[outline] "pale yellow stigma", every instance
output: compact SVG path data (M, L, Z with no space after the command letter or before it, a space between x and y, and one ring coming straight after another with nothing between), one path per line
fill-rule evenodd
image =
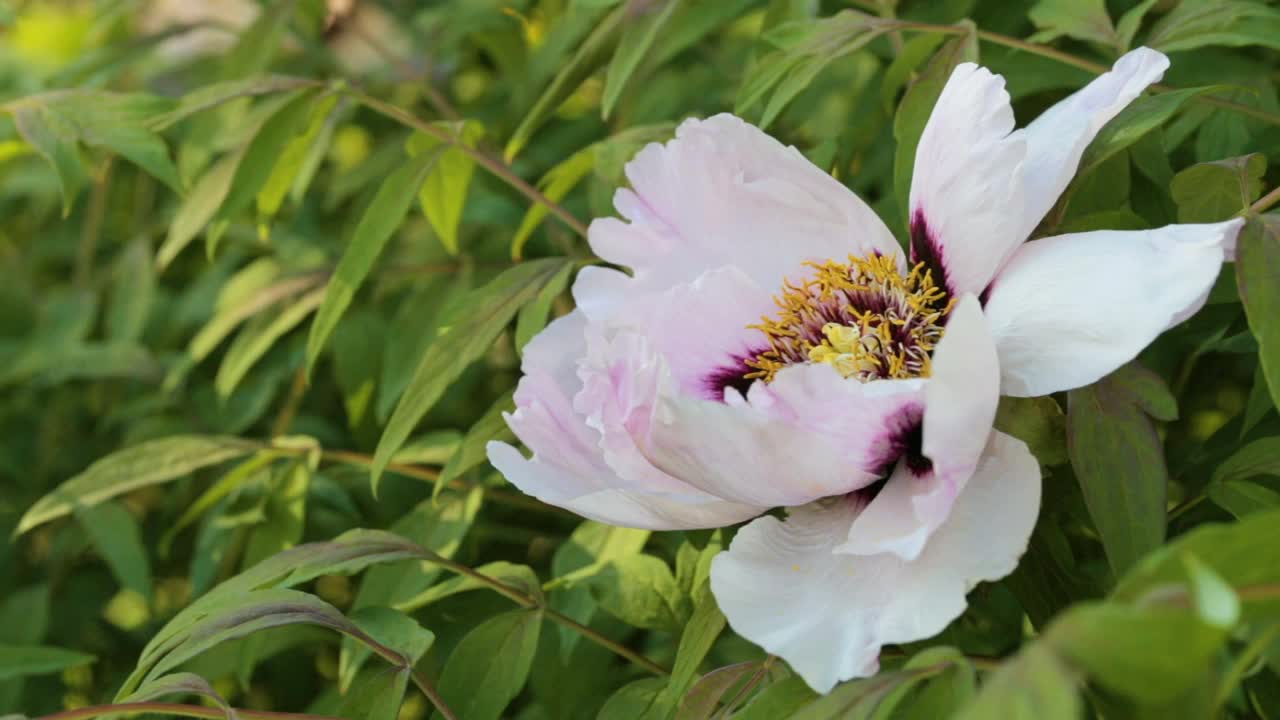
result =
M774 298L780 312L751 327L764 332L770 347L745 363L755 370L744 377L771 381L779 370L791 364L809 362L829 364L844 377L867 381L880 378L928 377L931 370L931 354L943 334L943 321L954 302L935 282L923 263L915 265L904 278L892 257L876 256L869 258L850 257L847 262L806 263L817 272L800 286L787 282L782 293Z

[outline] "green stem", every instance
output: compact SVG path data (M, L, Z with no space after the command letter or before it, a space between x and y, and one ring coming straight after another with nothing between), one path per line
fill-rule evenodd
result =
M146 713L218 720L226 719L227 715L222 709L174 703L138 702L109 705L86 706L44 716L36 720L84 720L101 716L131 713ZM243 720L339 720L328 716L294 713L248 710L238 708L233 711Z
M1221 682L1215 704L1216 708L1220 709L1224 707L1236 687L1242 682L1244 675L1276 638L1280 630L1280 625L1273 625L1255 637L1245 648L1235 660Z
M434 137L457 147L481 166L535 203L545 206L547 210L574 232L583 238L587 237L587 227L564 207L553 201L517 175L505 164L487 153L460 143L455 135L416 117L400 108L353 89L346 89L352 97L372 110L406 126Z
M592 629L577 622L565 615L549 608L543 607L544 616L562 626L572 629L593 642L607 649L637 665L657 675L663 676L670 675L670 671L666 668L621 644L614 641Z
M1280 186L1278 186L1250 206L1249 211L1252 214L1260 214L1280 202Z

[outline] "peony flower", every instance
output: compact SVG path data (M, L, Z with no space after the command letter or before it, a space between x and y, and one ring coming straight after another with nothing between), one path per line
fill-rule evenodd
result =
M533 456L498 441L487 447L492 464L525 493L604 523L662 530L728 526L754 517L712 563L711 588L734 631L784 659L817 691L828 692L838 681L876 673L881 646L930 638L963 612L967 590L1012 572L1036 522L1040 496L1040 468L1023 442L991 429L999 395L1042 395L1090 384L1131 359L1153 339L1203 306L1240 222L1070 234L1025 242L1070 181L1086 146L1102 126L1164 73L1167 58L1143 48L1121 58L1113 69L1017 131L1002 78L971 63L959 66L948 81L919 142L910 199L910 256L868 206L797 152L729 114L682 123L673 141L644 148L626 168L632 188L618 191L614 204L625 219L595 219L588 238L598 257L632 271L584 268L572 288L578 309L554 321L527 346L510 426ZM761 514L785 507L785 519Z

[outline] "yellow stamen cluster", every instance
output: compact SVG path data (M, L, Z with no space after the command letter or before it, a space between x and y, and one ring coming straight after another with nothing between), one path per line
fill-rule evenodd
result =
M773 298L780 311L749 327L760 330L766 336L770 347L745 363L754 370L744 377L771 381L779 370L794 363L817 362L832 365L843 376L865 382L873 379L927 377L930 373L931 354L943 334L942 322L954 303L942 287L938 287L923 262L916 265L903 277L892 257L878 255L868 258L849 257L848 262L805 263L815 272L800 285L787 281L781 294Z

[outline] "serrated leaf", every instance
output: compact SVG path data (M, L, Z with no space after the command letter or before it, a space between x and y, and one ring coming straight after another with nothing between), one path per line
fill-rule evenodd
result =
M418 198L423 212L448 253L456 256L459 251L458 231L470 184L475 168L475 161L462 148L476 148L485 130L480 123L473 121L436 124L455 138L455 142L449 143L434 136L419 132L410 138L406 147L411 155L439 152L439 157L419 189Z
M308 337L306 352L308 375L312 372L321 351L391 236L403 221L424 178L439 158L442 147L433 152L423 153L404 163L388 177L364 212L330 280Z
M1121 370L1093 385L1069 392L1067 424L1069 454L1091 516L1098 529L1109 562L1116 576L1120 576L1141 557L1161 544L1165 534L1165 509L1168 475L1161 443L1149 414L1155 414L1143 382L1155 376Z
M56 490L42 498L22 516L15 533L21 534L41 524L68 514L77 506L91 506L127 492L187 475L198 469L250 454L259 448L256 444L230 437L183 435L149 441L118 451L99 460L84 471L60 485Z
M469 720L498 720L506 707L524 686L532 665L542 621L541 612L536 610L516 610L490 618L468 633L453 650L441 674L438 689L446 704L460 717Z
M629 80L649 52L676 10L681 4L681 0L659 0L655 3L648 0L632 1L625 7L622 33L616 50L607 68L601 104L602 117L607 120Z
M1239 233L1235 267L1237 283L1251 332L1257 340L1259 363L1274 405L1280 408L1280 221L1264 217L1250 220Z
M448 385L487 350L521 307L535 298L537 294L562 268L566 261L559 259L543 259L523 263L505 271L485 286L470 292L459 305L467 309L466 327L453 327L446 331L428 347L386 427L377 447L371 470L375 491L379 476L395 453L403 444L419 421L443 394Z

